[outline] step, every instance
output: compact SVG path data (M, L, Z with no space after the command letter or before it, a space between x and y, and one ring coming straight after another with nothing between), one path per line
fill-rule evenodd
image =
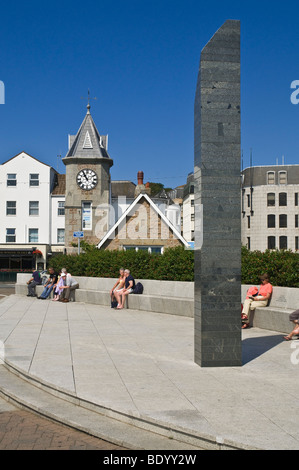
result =
M102 413L100 407L91 408L83 406L81 400L79 404L66 395L62 398L63 392L58 392L61 396L54 395L55 391L49 392L49 387L25 375L22 378L22 372L7 364L2 364L0 367L0 395L7 400L31 411L41 416L52 420L88 434L129 449L138 450L203 450L203 446L195 445L165 436L133 425L108 416Z

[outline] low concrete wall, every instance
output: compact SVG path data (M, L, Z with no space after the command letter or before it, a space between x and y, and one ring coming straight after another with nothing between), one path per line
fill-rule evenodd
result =
M140 295L134 294L129 295L127 301L127 308L184 316L193 317L194 311L194 282L164 281L135 279L143 284L144 288L143 294ZM110 278L101 278L79 277L75 277L79 284L79 289L75 291L75 297L77 301L95 304L110 306L110 299L109 292L118 279ZM16 294L27 295L27 287L26 283L32 275L21 273L17 275L17 281L15 289ZM43 286L37 286L36 292L39 296L43 289Z
M144 288L143 294L139 295L132 294L128 296L127 308L190 317L194 317L194 282L143 280L136 279L143 284ZM288 333L292 329L292 325L289 321L289 314L293 311L299 309L299 289L294 288L274 287L272 297L269 306L256 309L253 316L253 326L284 333ZM76 301L101 305L110 306L110 299L109 292L118 279L106 278L75 277L79 283L79 289L75 291ZM23 273L18 273L15 288L16 294L27 295L27 287L26 283L32 275ZM246 293L250 285L242 285L241 296L243 302L246 297ZM36 291L39 296L44 288L42 286L38 286Z

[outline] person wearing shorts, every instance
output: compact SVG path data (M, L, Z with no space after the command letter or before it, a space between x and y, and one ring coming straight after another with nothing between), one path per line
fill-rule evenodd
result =
M124 305L126 297L131 293L132 293L135 287L135 281L133 277L128 269L127 268L124 272L125 276L125 284L124 288L118 295L118 299L117 299L119 303L117 307L115 308L120 309L124 308Z
M289 315L289 320L294 323L295 327L294 328L290 334L286 336L284 336L284 339L288 341L292 339L294 335L297 336L299 335L299 310L296 310Z
M110 292L111 302L111 306L113 305L112 303L116 300L119 305L119 295L122 291L124 289L125 281L125 275L124 270L122 267L119 271L120 277L112 288Z

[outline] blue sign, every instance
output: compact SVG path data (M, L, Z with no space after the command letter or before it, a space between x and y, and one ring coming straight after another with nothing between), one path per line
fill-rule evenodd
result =
M73 233L73 237L78 238L83 238L84 236L84 235L83 231L78 231Z

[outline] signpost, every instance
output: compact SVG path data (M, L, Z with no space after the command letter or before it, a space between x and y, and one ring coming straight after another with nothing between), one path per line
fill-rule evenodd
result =
M84 238L84 234L83 231L77 231L73 233L73 237L76 238L78 238L78 256L80 253L80 239L83 238Z

